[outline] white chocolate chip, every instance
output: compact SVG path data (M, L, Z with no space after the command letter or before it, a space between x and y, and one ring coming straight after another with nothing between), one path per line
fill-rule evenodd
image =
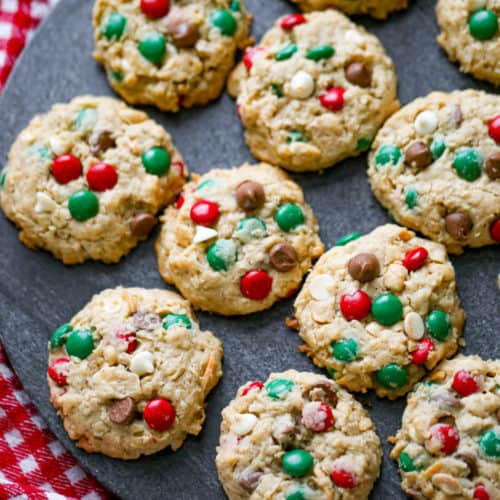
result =
M206 241L216 237L218 235L217 231L211 228L206 227L202 226L196 226L196 233L193 240L194 243L198 243Z
M143 351L138 353L133 356L130 363L130 367L131 371L140 376L154 372L153 354L147 351Z
M232 431L239 436L243 436L251 432L257 422L257 418L254 414L246 413L242 414L236 416L235 423L231 426Z
M56 136L52 136L49 140L49 145L51 149L55 154L56 155L61 155L66 152L66 148L62 141Z
M311 282L310 287L310 292L313 298L317 300L328 300L333 298L332 290L334 286L334 281L332 277L325 274L320 274L322 275L315 276Z
M418 313L414 312L410 312L404 319L404 328L405 332L410 339L416 340L420 340L424 336L425 330L424 323L421 317Z
M293 77L290 83L289 90L289 94L292 98L301 99L306 99L312 95L314 91L315 85L314 80L310 74L304 71L298 71Z
M361 45L364 40L364 39L356 30L350 29L346 31L344 36L346 41L353 43L357 45Z
M57 203L49 196L43 192L37 192L36 197L36 204L34 208L35 212L38 213L46 212L50 212L54 211L57 207Z
M423 111L417 115L414 123L417 133L424 135L428 135L433 133L437 128L438 124L438 120L436 114L432 111Z

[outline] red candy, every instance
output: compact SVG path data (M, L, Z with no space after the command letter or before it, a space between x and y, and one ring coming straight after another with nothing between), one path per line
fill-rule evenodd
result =
M305 405L302 412L302 422L306 427L314 432L324 432L331 428L334 421L334 417L331 408L323 402L310 402Z
M136 350L137 346L137 341L136 334L133 332L122 332L124 333L120 333L116 334L116 337L126 342L127 342L127 347L126 351L129 355L130 354Z
M57 385L62 386L67 384L67 376L69 365L70 360L67 358L58 358L51 363L48 369L48 375Z
M480 386L476 377L475 377L469 372L465 370L460 370L455 373L453 380L452 387L460 396L465 397L477 392L480 390Z
M270 294L273 279L265 271L259 270L251 270L242 277L240 284L240 289L242 294L249 299L254 300L263 300Z
M253 64L253 60L254 58L258 53L263 51L264 49L263 47L255 46L257 47L252 47L247 49L244 54L243 58L243 62L248 71L249 70L250 70Z
M281 28L285 30L290 30L294 28L295 26L306 23L307 22L306 17L300 14L290 14L283 18L280 24Z
M426 260L428 256L428 251L423 247L418 247L413 249L406 253L402 263L404 267L408 269L408 271L416 271L424 265Z
M141 0L140 6L143 13L147 16L154 19L160 18L166 16L168 13L170 8L170 4L169 0Z
M355 488L357 486L356 481L354 475L343 468L334 468L331 474L331 478L334 484L340 488L351 489Z
M419 342L416 350L412 352L412 362L415 364L425 364L427 361L431 351L434 349L434 345L433 341L429 338L422 338Z
M143 413L144 419L149 427L154 430L160 432L168 430L174 423L176 415L176 411L173 405L168 400L158 398L149 401L146 406Z
M429 438L428 436L429 444L428 449L432 452L438 451L446 455L449 455L457 449L459 442L459 435L457 430L455 427L445 424L439 423L433 425L430 429Z
M90 167L86 175L86 178L90 188L95 191L101 192L113 188L116 184L118 180L118 175L115 169L112 165L105 163L96 163Z
M489 135L498 143L500 143L500 115L496 115L489 123Z
M491 225L490 230L490 234L492 239L497 242L500 242L500 219L498 219Z
M185 199L183 195L181 193L177 198L175 206L178 210L179 209L184 205Z
M475 487L473 497L474 500L490 500L490 496L485 487L483 484L477 484Z
M174 161L176 162L172 162L172 167L176 168L180 176L184 177L184 166L183 162L179 161Z
M334 87L329 89L324 93L320 97L320 101L322 105L326 108L331 111L337 111L341 110L344 106L344 95L345 89L337 87Z
M251 391L255 389L261 390L264 386L264 385L262 382L258 381L253 381L255 382L251 382L248 386L244 388L241 394L241 396L245 396Z
M366 293L361 290L359 290L351 294L343 294L340 300L340 308L343 315L348 321L355 320L360 320L366 317L370 313L371 307L371 299Z
M215 224L219 216L219 208L217 204L211 201L205 200L199 200L193 204L190 212L190 216L194 223L199 225L206 226L211 226Z
M51 168L52 173L57 182L61 184L66 184L73 180L77 179L82 173L82 167L81 163L77 157L67 154L56 157L53 162Z

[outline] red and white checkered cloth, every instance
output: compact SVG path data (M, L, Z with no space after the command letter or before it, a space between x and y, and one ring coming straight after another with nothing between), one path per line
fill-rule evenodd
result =
M0 500L56 500L75 499L94 500L112 498L90 475L83 471L75 459L61 444L48 428L37 412L9 364L2 346L0 345ZM57 0L0 0L0 93L17 58L29 39L33 31Z

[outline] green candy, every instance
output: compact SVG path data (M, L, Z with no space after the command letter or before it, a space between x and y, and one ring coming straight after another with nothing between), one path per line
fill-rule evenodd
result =
M332 57L335 53L334 47L327 45L320 45L310 49L307 53L306 58L311 60L318 61L324 59L328 59Z
M168 151L161 147L154 147L142 154L142 163L147 173L158 176L161 176L165 174L169 171L171 163L171 159L170 155Z
M300 485L293 487L287 491L286 496L286 500L308 500L311 498L316 498L314 491L306 485Z
M399 298L391 293L385 293L376 297L372 304L371 312L376 321L381 324L387 326L393 325L402 319L403 315L403 307Z
M407 382L408 378L408 374L405 368L395 364L388 364L376 373L376 377L379 383L384 387L388 389L397 389L403 387Z
M139 51L143 57L153 64L158 64L162 62L164 55L166 51L166 44L165 39L163 35L159 33L153 32L145 35L139 43Z
M453 166L460 177L470 182L476 180L481 174L484 159L480 153L476 148L468 147L462 147L457 150L453 162Z
M308 474L312 470L314 462L312 455L305 450L297 449L296 450L292 450L285 453L282 459L282 465L284 472L293 477L302 477Z
M66 342L66 347L67 353L71 356L75 356L81 359L84 359L90 355L94 348L94 343L92 333L92 331L88 329L78 329L80 330L75 330L67 337Z
M430 147L433 157L434 161L435 160L441 157L444 152L446 148L446 143L443 137L437 137L431 142Z
M0 177L0 189L3 189L4 187L7 175L6 172L2 172L1 176Z
M283 231L288 232L303 224L305 220L304 214L302 210L298 205L291 203L285 203L279 207L275 215L275 219L278 225Z
M26 154L29 156L34 155L38 155L41 159L45 160L46 159L52 158L53 156L49 148L45 145L41 143L34 143L36 144L31 144L26 150Z
M448 315L442 311L438 310L434 310L429 313L426 322L427 329L429 332L430 336L437 340L442 341L446 340L449 334L451 329L451 325L450 320Z
M192 323L188 316L181 314L176 314L168 313L163 319L162 325L165 330L167 330L172 327L177 325L178 326L183 326L189 330L192 328Z
M68 324L64 324L55 330L50 339L50 348L54 350L64 345L67 339L69 333L73 331L72 325Z
M366 138L362 138L360 139L359 139L356 146L356 150L361 151L363 151L367 149L370 145L372 141L372 140Z
M111 69L109 69L109 72L112 78L115 80L120 83L123 82L124 77L122 73L119 73Z
M267 393L270 398L276 400L280 399L284 399L287 395L292 389L294 385L293 381L286 379L274 379L266 384L265 389Z
M197 191L204 190L202 189L214 187L217 185L217 181L212 179L207 179L197 185Z
M230 5L230 9L234 12L240 12L241 8L240 5L240 1L238 0L232 0Z
M335 342L333 342L331 346L333 355L337 360L348 363L353 361L357 357L358 353L358 345L355 339L345 339Z
M356 240L362 236L362 234L358 232L350 232L352 233L348 233L343 236L336 242L335 246L344 246L349 243Z
M72 217L81 222L85 221L97 215L99 208L99 202L97 196L89 190L80 190L71 195L68 202L68 208Z
M284 96L282 88L279 85L275 84L271 84L271 90L273 94L279 98L281 98Z
M413 461L408 454L404 451L402 451L399 458L399 465L401 470L406 473L412 472L417 470L417 469Z
M293 130L288 133L287 139L287 143L302 142L307 142L307 141L303 134L299 131Z
M497 426L484 432L480 437L479 442L479 448L482 454L487 458L491 458L496 459L500 458L500 427Z
M267 228L266 224L261 218L255 217L248 217L241 220L237 227L235 236L244 243L247 243L256 238L261 238L266 235Z
M228 10L224 9L216 9L211 13L210 18L210 23L215 27L219 29L223 35L228 36L232 36L236 32L237 28L237 22L235 18L232 13Z
M217 271L226 271L237 261L237 251L235 243L229 239L220 239L209 246L206 255L207 260L211 268Z
M290 58L297 52L298 48L296 44L289 44L281 49L276 53L275 58L277 61L281 61L286 60Z
M405 202L408 208L411 209L415 208L417 206L419 197L418 193L414 187L411 186L407 189L405 197Z
M473 37L479 40L489 40L495 35L498 29L498 17L492 10L486 9L480 9L473 13L469 19L469 31Z
M97 111L93 108L84 108L79 111L77 115L74 123L74 127L79 130L83 133L86 133L92 131L98 119L98 115Z
M388 164L396 165L401 161L402 155L400 148L395 145L382 145L378 150L375 156L375 162L377 166L385 166Z
M105 25L103 29L103 33L105 37L109 40L117 40L121 38L125 29L127 23L127 19L121 14L117 12L112 12L109 16Z
M328 375L331 379L335 379L336 371L336 370L332 368L329 368L327 369Z

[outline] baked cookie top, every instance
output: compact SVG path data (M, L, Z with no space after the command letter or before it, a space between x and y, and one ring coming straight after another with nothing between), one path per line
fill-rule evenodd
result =
M438 41L452 61L458 61L462 70L469 73L482 80L487 80L496 85L500 85L500 26L499 22L500 10L500 0L438 0L436 7L437 20L441 30Z
M390 12L407 8L408 4L408 0L291 0L296 3L301 10L306 11L322 10L328 8L334 8L339 10L348 15L366 14L378 19L386 19Z
M279 169L265 164L252 165L246 164L239 168L211 171L187 185L176 206L167 209L162 219L164 224L156 244L159 269L164 280L175 285L194 307L225 315L239 315L267 309L279 299L289 296L300 285L303 276L310 268L314 259L321 255L323 246L319 238L317 221L311 209L305 202L301 188Z
M392 440L395 444L391 456L398 461L404 490L413 497L443 500L451 498L476 499L499 499L500 490L500 360L485 361L477 356L460 356L439 365L433 373L408 396L408 404L403 416L402 427Z
M392 214L398 222L418 231L430 238L446 245L448 252L460 254L465 246L478 247L500 242L500 96L487 94L476 90L467 90L449 93L435 92L411 102L387 120L374 141L370 155L368 173L372 189L379 200Z
M220 480L230 500L272 498L277 500L314 499L327 499L362 500L367 498L378 475L381 459L380 443L371 420L364 408L353 397L334 382L320 375L292 370L271 374L265 384L256 381L239 388L236 398L222 411L220 444L217 450L216 463Z
M117 288L103 291L94 297L70 322L59 327L50 338L48 378L51 401L58 412L71 439L87 452L99 452L115 458L132 459L157 452L169 446L174 450L179 448L188 434L198 435L205 418L204 399L221 377L222 345L209 331L201 331L188 303L176 294L162 290L148 290L137 288Z
M317 171L331 166L344 158L357 155L367 149L384 120L399 107L396 95L396 77L393 64L378 39L340 13L332 10L301 15L294 14L278 19L275 24L264 36L258 46L246 50L243 62L230 76L229 91L236 96L239 113L245 129L246 140L253 154L261 160L295 171Z
M252 18L246 10L242 0L96 0L93 20L95 44L94 58L105 66L110 85L127 101L134 104L152 104L165 111L177 111L182 107L205 104L219 96L223 89L227 75L234 64L235 54L238 48L243 48L252 42L248 34Z
M328 369L337 382L351 391L375 390L378 396L393 399L408 392L418 380L441 360L454 354L458 345L464 320L464 314L457 295L454 270L442 245L417 237L414 233L395 225L383 225L365 236L352 239L350 243L332 248L320 258L309 275L295 302L295 313L300 335L306 344L301 349L307 353L317 365Z
M102 97L85 96L77 98L66 104L57 104L46 114L36 116L20 134L11 148L6 166L0 178L0 203L5 213L20 229L19 237L28 247L47 250L66 264L80 263L88 259L116 262L147 236L156 223L156 213L176 197L184 184L187 173L180 155L167 132L143 113L135 110L116 100Z

